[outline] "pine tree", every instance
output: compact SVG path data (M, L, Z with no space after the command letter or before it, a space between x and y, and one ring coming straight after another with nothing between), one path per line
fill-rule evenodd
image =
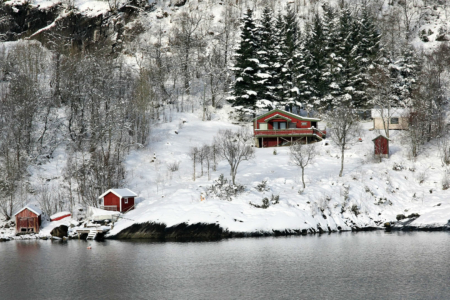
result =
M257 58L258 44L258 40L255 33L257 29L253 17L253 10L248 9L242 20L242 31L240 35L241 39L235 55L235 63L232 69L235 74L235 80L232 91L233 97L232 96L233 106L255 107L257 99L257 84L255 79L255 75L258 71L258 66L259 62Z

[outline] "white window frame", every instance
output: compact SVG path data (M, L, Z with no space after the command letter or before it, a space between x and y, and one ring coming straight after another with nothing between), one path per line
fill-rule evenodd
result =
M128 198L124 198L124 204L128 204Z
M268 130L268 124L266 123L260 123L259 127L260 125L260 130Z
M391 117L390 120L390 124L397 125L399 125L400 121L400 118L396 117ZM393 120L396 120L396 122L393 122Z
M301 122L301 126L307 126L308 123L306 122Z

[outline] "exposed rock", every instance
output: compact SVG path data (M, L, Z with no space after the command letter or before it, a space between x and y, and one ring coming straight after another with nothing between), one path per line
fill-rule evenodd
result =
M51 232L52 237L56 237L60 238L67 237L68 233L68 226L62 225L58 226L60 227L55 227Z
M156 223L151 222L147 223L135 224L123 230L116 235L110 238L119 239L164 239L164 231L167 225Z

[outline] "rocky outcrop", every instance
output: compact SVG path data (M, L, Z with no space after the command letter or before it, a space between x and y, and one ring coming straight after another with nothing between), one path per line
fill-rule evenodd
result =
M67 237L68 235L68 226L64 225L60 225L59 227L56 227L50 232L51 236L57 237L60 238Z
M108 48L111 53L121 52L123 40L130 41L142 31L142 26L138 23L134 24L135 18L139 12L153 10L154 6L145 1L137 0L130 0L121 7L97 13L85 13L73 8L69 8L60 2L44 7L33 5L28 1L4 2L0 3L0 39L4 41L16 41L22 39L34 39L39 41L48 48L62 52L77 52L91 49ZM125 26L130 23L133 25Z
M182 223L174 226L168 227L164 224L149 222L147 223L135 224L123 230L116 235L108 237L114 239L146 239L169 240L212 240L224 238L230 236L229 232L225 230L216 224L210 224L202 223L190 224Z

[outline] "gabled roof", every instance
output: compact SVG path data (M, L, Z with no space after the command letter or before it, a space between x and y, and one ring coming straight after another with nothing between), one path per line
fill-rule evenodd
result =
M39 216L40 215L42 215L42 211L36 206L31 204L29 204L27 205L14 214L14 216L18 214L24 210L27 209L31 211Z
M103 198L105 196L110 192L114 194L120 198L137 197L137 194L126 188L122 189L111 189L107 191L99 197L99 199Z
M315 118L311 118L305 117L291 113L281 109L275 109L256 117L254 120L260 119L273 113L276 112L283 114L285 114L297 119L308 121L321 121L321 119Z
M383 135L379 135L372 140L373 141L374 141L380 137L381 137L390 141L391 140Z

